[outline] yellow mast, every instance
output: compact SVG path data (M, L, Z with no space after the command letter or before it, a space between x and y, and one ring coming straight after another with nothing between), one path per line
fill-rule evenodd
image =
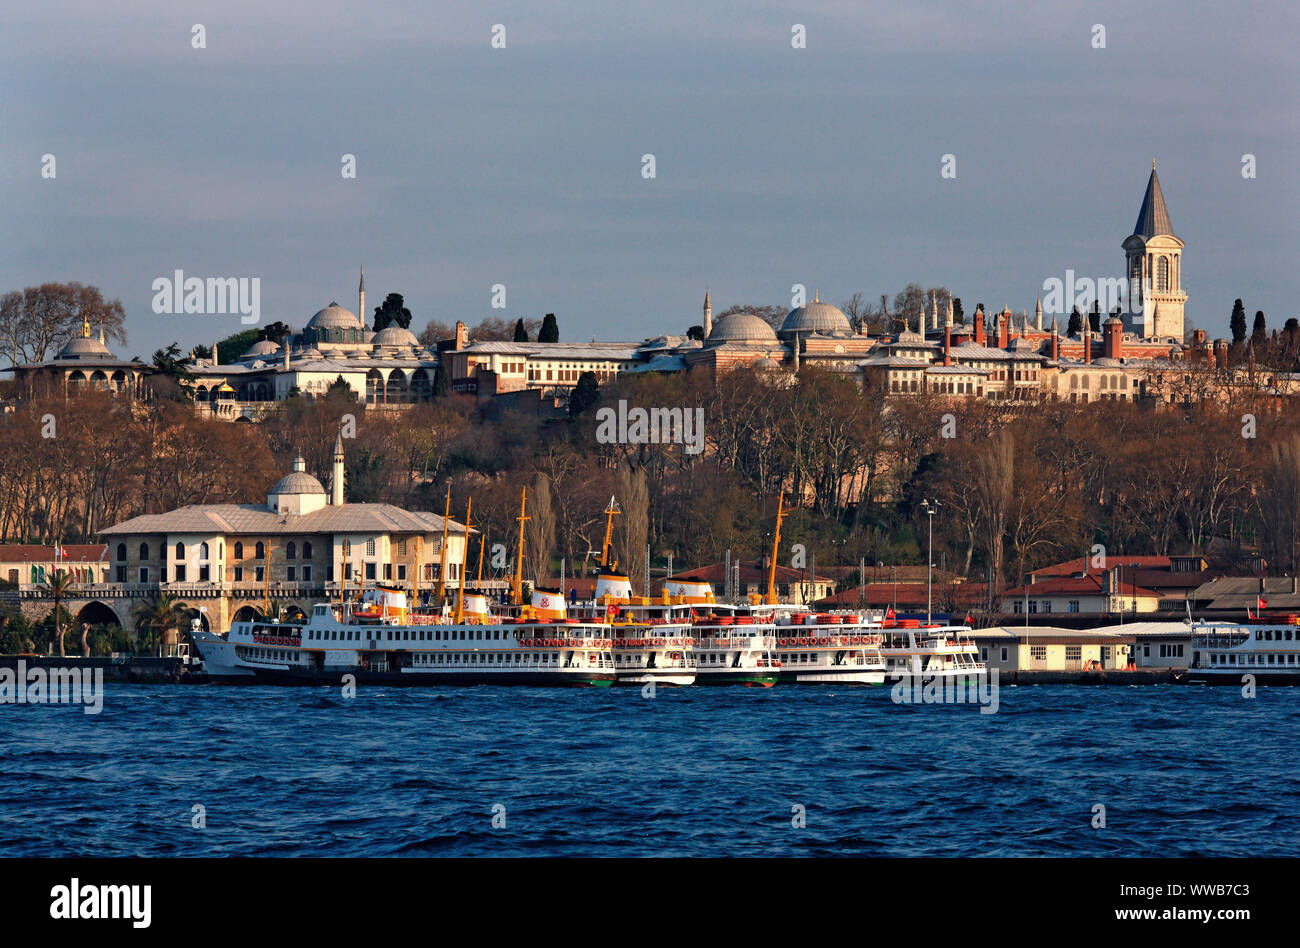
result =
M767 590L765 600L766 604L777 604L776 585L775 581L777 560L780 538L780 528L783 517L783 490L779 496L773 544L770 560Z
M524 522L530 519L526 514L526 486L521 491L521 502L520 515L517 519L519 525L518 548L517 553L515 574L513 582L512 593L513 605L522 606L522 562L524 542Z
M601 568L610 567L609 556L612 538L612 532L613 516L619 513L614 496L611 495L609 505L606 510L607 518L607 525L604 539L602 547L601 562Z
M459 574L457 601L454 616L454 623L459 624L463 622L463 608L466 570L468 557L468 545L472 505L472 497L467 502L467 511L465 525L465 534L464 553L462 559L462 567Z
M451 485L449 479L448 483L445 507L440 564L440 572L437 590L437 602L440 607L445 599L445 580L447 568L447 542L448 536L447 525L450 515Z
M482 588L482 572L484 553L484 549L486 542L486 532L481 537L477 573L477 590L481 592Z
M350 542L345 538L342 543L341 586L341 595L340 604L346 603L346 588L347 578L350 566Z

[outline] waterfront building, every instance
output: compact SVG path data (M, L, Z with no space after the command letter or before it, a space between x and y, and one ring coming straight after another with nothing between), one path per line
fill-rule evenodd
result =
M110 573L109 581L81 590L87 601L99 601L110 609L125 628L133 628L132 608L137 600L167 591L187 607L202 610L205 627L224 629L231 620L259 616L268 603L307 615L313 603L380 582L401 587L413 595L426 594L437 585L441 574L443 517L435 513L408 510L389 504L344 502L344 457L341 437L336 441L329 492L306 468L301 456L294 461L293 469L269 489L265 504L201 504L132 518L104 529ZM446 585L453 589L459 584L467 536L464 524L448 520Z
M107 547L101 543L86 544L62 544L55 546L28 544L0 544L0 577L5 592L21 594L37 591L56 573L68 573L76 584L94 584L107 582L109 578L109 566L107 558Z
M1053 672L1057 673L1126 670L1133 664L1134 636L1114 629L1081 630L1039 626L1029 627L1003 626L972 630L969 636L977 646L981 661L1001 674L1020 672Z

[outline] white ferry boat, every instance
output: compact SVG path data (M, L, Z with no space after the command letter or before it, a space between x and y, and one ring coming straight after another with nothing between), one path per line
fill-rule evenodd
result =
M883 637L877 624L866 617L851 613L816 613L792 611L776 617L776 655L779 660L780 682L825 684L846 683L876 685L884 683L887 665L881 650Z
M408 686L501 684L607 686L615 680L609 624L570 620L538 605L551 604L544 593L534 595L534 605L518 618L493 616L482 595L465 594L460 623L444 608L434 613L409 612L403 590L381 587L365 590L358 601L316 603L306 623L293 623L262 620L235 622L225 634L195 628L190 631L211 682L263 684L338 684L349 674L359 683Z
M901 677L940 678L985 674L986 666L979 658L977 645L970 637L971 628L964 624L950 624L945 621L926 624L919 618L895 618L890 610L879 620L877 628L881 637L880 652L886 663L886 675L895 681Z
M1201 622L1193 625L1191 647L1192 652L1186 679L1192 683L1242 685L1244 676L1251 675L1257 684L1282 685L1300 685L1300 616L1286 615L1256 617L1246 624L1230 622Z

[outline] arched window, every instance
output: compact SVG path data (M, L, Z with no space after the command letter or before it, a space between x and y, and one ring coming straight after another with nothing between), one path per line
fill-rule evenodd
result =
M210 555L209 543L205 542L200 543L200 560L208 560Z
M177 542L175 546L175 558L182 561L185 557L185 547L183 542Z
M1170 286L1170 274L1169 257L1161 256L1157 262L1157 275L1155 288L1157 292L1165 292L1169 290Z
M302 554L303 559L311 559L312 555L312 545L310 541L304 541L303 545Z
M125 561L127 557L125 542L117 545L116 558L119 561Z
M237 541L234 545L234 558L238 560L243 558L243 551L242 542Z
M291 540L286 547L286 559L292 560L296 558L296 544Z
M139 549L139 557L141 561L147 561L149 558L149 547L147 543L141 543Z
M255 559L260 560L264 559L265 555L264 544L260 541L256 543L255 550Z

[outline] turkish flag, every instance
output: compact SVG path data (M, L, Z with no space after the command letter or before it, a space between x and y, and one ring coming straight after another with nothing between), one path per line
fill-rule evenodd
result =
M887 608L884 618L888 620L892 620L896 618L894 610L892 606Z
M1257 609L1263 610L1267 605L1266 601L1262 596L1257 596Z

